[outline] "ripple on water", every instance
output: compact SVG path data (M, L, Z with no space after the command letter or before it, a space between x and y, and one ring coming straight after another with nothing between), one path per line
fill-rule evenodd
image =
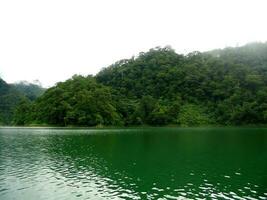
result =
M193 148L205 148L200 145L188 145L184 149L183 142L193 140L184 140L180 143L169 144L165 147L170 155L170 159L158 145L165 142L161 138L155 146L152 141L157 141L157 137L150 141L148 137L141 137L141 141L132 138L128 140L137 142L132 144L125 146L125 138L110 137L96 135L84 136L85 132L79 135L74 135L69 131L64 137L58 133L54 134L52 130L31 136L26 138L24 134L12 135L5 134L4 138L0 138L0 199L16 199L20 195L27 194L37 199L34 193L40 196L40 200L49 199L146 199L243 199L267 199L267 193L263 193L264 189L260 181L254 181L253 177L246 181L242 169L225 170L218 165L210 167L208 162L196 167L192 165L183 164L183 159L181 155L185 155L194 161L199 162L198 158L203 156ZM147 158L151 158L155 155L159 156L158 160L168 163L157 166L158 162L148 162ZM181 134L175 141L179 142L182 138ZM139 148L141 143L143 147ZM195 160L192 158L196 155Z

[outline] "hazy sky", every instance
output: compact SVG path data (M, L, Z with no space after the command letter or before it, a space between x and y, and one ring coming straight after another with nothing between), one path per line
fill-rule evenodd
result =
M65 80L75 74L95 74L103 67L107 66L120 59L127 58L154 47L170 45L179 53L184 53L195 50L203 51L228 46L237 46L253 41L267 41L267 0L261 0L169 0L36 0L0 0L0 77L9 82L24 80L30 81L38 79L46 86L51 86L56 82Z

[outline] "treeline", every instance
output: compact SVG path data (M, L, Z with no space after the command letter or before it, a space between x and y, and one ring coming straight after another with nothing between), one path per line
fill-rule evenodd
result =
M171 124L183 126L218 125L236 125L267 124L267 43L253 43L241 47L218 50L203 53L193 52L186 55L177 54L174 50L169 47L152 49L133 58L119 61L101 71L95 76L89 76L85 77L76 75L70 79L49 89L41 96L34 101L22 101L16 109L12 122L17 125L44 124L69 126L67 125L87 126L110 125L130 126L139 125L166 125Z

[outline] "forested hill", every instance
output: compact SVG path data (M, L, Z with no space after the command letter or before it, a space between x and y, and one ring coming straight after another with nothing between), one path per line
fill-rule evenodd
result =
M6 83L3 79L0 78L0 125L2 125L11 124L14 118L14 113L16 108L19 104L20 103L26 101L34 101L38 97L43 94L44 90L44 88L43 88L38 85L32 84L33 83L22 82L14 84L10 84Z
M240 47L217 50L202 53L198 52L193 52L186 55L178 54L169 47L152 49L145 53L141 53L136 57L119 61L99 72L95 77L91 76L86 77L76 76L49 89L33 103L25 103L17 107L14 122L21 125L34 124L73 125L85 126L108 125L140 125L144 124L157 125L177 124L182 126L217 125L240 125L267 124L267 43L254 43Z

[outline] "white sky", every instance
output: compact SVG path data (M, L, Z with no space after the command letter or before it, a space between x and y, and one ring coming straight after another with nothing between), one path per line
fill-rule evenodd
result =
M202 51L229 46L241 45L253 41L267 41L267 0L261 0L142 0L16 0L0 0L0 77L9 82L14 82L20 80L26 80L30 81L38 79L46 86L51 86L56 82L65 80L75 74L95 74L103 67L108 66L118 60L136 55L153 47L171 45L179 53L184 53L196 50Z

